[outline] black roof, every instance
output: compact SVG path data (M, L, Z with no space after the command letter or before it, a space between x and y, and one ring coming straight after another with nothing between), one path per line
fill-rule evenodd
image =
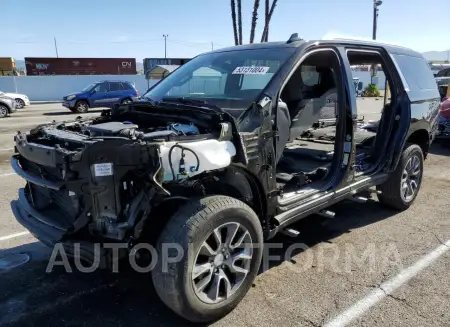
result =
M300 40L289 43L285 42L271 42L257 43L241 45L218 49L208 53L216 53L228 51L245 50L258 49L281 48L291 48L306 47L311 46L315 44L342 44L350 46L356 46L360 47L367 46L376 46L381 47L385 49L390 53L410 56L423 58L422 54L418 52L408 48L400 46L382 43L377 41L350 39L334 39L330 40L309 40L311 41Z

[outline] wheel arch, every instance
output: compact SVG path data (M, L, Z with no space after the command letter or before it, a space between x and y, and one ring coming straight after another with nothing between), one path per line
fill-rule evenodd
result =
M422 150L425 159L427 155L429 150L430 144L430 134L427 129L421 129L414 131L408 138L405 147L409 144L415 144L419 146Z
M1 105L7 108L7 110L9 114L12 113L12 108L6 103L0 101L0 105Z
M170 216L176 212L180 207L188 202L194 197L198 197L214 195L226 195L237 199L243 202L252 208L262 223L266 221L267 211L267 202L263 188L256 176L242 167L236 166L231 166L224 170L216 174L212 174L203 179L199 180L203 188L203 194L197 193L193 196L179 196L175 194L164 199L153 208L150 214L151 218L145 222L142 233L143 237L153 240L155 240L166 224Z
M79 98L81 99L76 99L75 103L75 107L80 101L86 102L84 103L87 103L88 107L92 107L91 106L90 102L88 98Z
M219 194L234 197L249 205L255 212L262 222L263 219L264 221L267 214L267 203L263 187L257 177L249 171L243 167L232 165L220 174L215 176L216 179L216 183L209 183L206 187L206 191L211 194Z

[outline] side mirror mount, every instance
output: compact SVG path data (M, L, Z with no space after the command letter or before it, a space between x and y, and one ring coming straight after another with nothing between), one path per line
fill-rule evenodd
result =
M96 92L95 88L91 90L90 93L91 94L97 93Z

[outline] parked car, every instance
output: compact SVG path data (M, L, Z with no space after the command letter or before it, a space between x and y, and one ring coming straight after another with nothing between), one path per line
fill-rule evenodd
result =
M444 142L448 142L450 138L450 98L444 97L444 98L440 105L439 120L438 130L436 134L436 139L445 140Z
M16 109L20 109L30 105L30 101L26 95L17 93L5 92L0 91L0 96L4 96L9 97L15 100L15 107Z
M15 106L16 104L15 100L12 98L0 94L0 118L3 118L16 111L17 110Z
M108 107L110 108L116 104L125 104L132 101L133 97L138 97L139 93L131 83L127 81L101 81L89 85L80 92L73 93L64 97L63 98L62 106L69 108L73 113L85 113L91 108Z
M329 207L343 200L367 202L361 191L376 194L381 204L404 211L413 204L421 186L425 159L432 141L439 108L439 93L430 68L422 55L410 49L368 41L336 40L304 41L293 34L288 41L243 45L201 54L177 69L142 96L142 100L104 110L99 117L39 125L28 134L20 133L15 136L16 153L11 160L12 169L27 182L11 205L15 218L43 243L52 246L58 242L69 256L79 255L84 261L109 266L114 252L105 245L114 242L124 245L123 255L134 254L135 245L154 244L152 278L157 294L168 307L187 320L204 323L213 321L227 314L241 301L252 285L262 262L264 241L280 233L295 237L300 233L291 226L295 222L314 213L326 218L338 219ZM375 133L365 132L362 144L356 139L355 128L358 110L351 73L351 62L374 62L387 68L392 97L385 107ZM310 142L308 146L292 146L299 135L304 135L307 122L315 122L317 114L325 106L334 106L337 116L334 131L334 151L322 150L323 142ZM203 67L216 72L200 80L194 73ZM93 86L86 89L83 94L90 94ZM303 83L307 74L308 84ZM104 246L94 247L99 242Z

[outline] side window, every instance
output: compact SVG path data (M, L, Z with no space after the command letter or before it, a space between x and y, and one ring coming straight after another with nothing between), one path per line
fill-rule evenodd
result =
M108 84L106 83L102 83L98 84L95 88L96 93L104 93L108 91Z
M318 71L317 73L316 66L305 65L301 65L301 78L303 82L304 85L307 86L311 87L319 84L320 82L320 75Z
M121 89L126 90L128 90L132 88L126 83L121 83Z
M424 58L405 55L393 54L391 55L399 68L403 76L406 83L405 88L409 89L408 95L411 101L430 99L439 97L439 93L434 76L427 62Z
M110 82L109 85L110 91L119 91L121 90L120 83L114 82Z
M393 54L393 56L399 67L409 86L410 87L416 87L423 90L432 89L436 89L436 83L432 72L428 64L425 59L418 57L414 57L410 56Z

